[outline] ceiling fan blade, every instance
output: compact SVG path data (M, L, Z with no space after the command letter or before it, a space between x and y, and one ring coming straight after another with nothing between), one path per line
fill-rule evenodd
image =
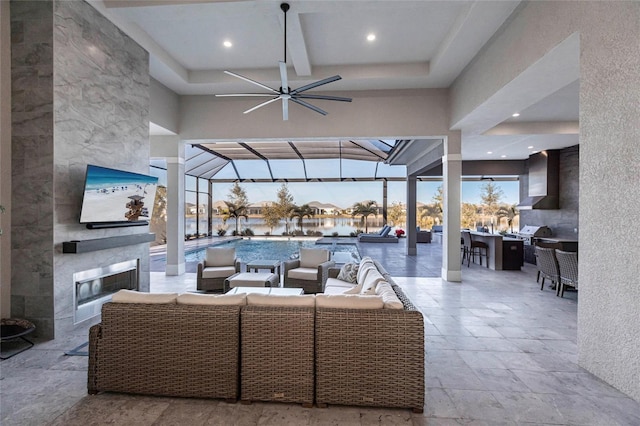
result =
M306 107L315 111L323 115L329 114L325 111L317 107L299 99L293 98L289 99L296 103Z
M307 85L303 86L291 91L290 94L295 94L303 92L319 86L327 84L341 79L341 76L337 75L334 76L330 77L329 77Z
M252 97L272 97L275 95L273 94L267 94L247 93L239 93L235 94L217 94L214 96L219 97L241 97L245 96Z
M279 94L280 92L270 87L258 82L238 74L228 71L224 71L224 73L235 77L240 79L258 86L274 93Z
M250 109L243 112L245 114L249 113L257 109L267 105L281 98L278 96L277 96L254 107Z
M293 95L300 100L300 98L305 99L313 99L328 100L337 101L348 102L352 102L351 98L333 96L323 95L302 94Z
M288 119L288 99L284 97L283 96L282 100L283 121L287 121Z
M279 64L281 80L281 87L282 93L288 94L289 92L288 83L287 72L286 63L281 61L280 60Z

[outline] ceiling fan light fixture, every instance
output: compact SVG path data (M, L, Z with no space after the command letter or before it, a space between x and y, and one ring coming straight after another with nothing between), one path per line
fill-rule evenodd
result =
M272 98L259 104L245 111L244 114L246 114L274 102L278 100L282 100L283 121L288 120L288 106L289 100L323 115L327 115L327 112L303 100L304 99L326 100L346 102L351 102L352 98L334 96L320 95L315 95L304 93L309 90L342 79L339 75L332 76L303 86L293 90L288 87L289 83L286 64L287 42L287 12L290 8L289 3L281 3L280 8L284 14L284 60L279 62L279 68L281 80L281 86L279 90L270 87L256 81L235 73L228 71L224 71L225 74L235 77L262 88L271 93L216 94L215 97L270 97Z

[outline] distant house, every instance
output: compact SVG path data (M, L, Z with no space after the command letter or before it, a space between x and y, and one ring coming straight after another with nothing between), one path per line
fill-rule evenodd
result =
M261 201L259 202L250 204L248 210L248 215L262 215L264 207L266 207L273 203L272 201Z
M317 201L312 201L307 204L313 209L315 215L338 215L343 211L340 207L330 203L321 203Z

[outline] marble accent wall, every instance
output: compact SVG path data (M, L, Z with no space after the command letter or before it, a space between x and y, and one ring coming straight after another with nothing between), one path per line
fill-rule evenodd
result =
M53 201L54 197L53 178L53 131L53 3L49 1L12 1L11 7L12 75L12 254L11 309L13 317L27 318L36 324L39 336L53 336L54 299L53 294Z
M17 203L14 195L15 218L19 218L21 228L13 233L21 242L14 244L14 297L16 314L36 321L40 336L61 338L75 332L85 333L87 324L73 325L73 273L133 259L140 259L140 290L149 290L149 262L148 243L81 254L62 254L62 242L148 232L148 227L90 230L79 223L86 165L91 164L148 174L149 154L149 90L148 53L118 29L87 3L82 1L12 2L12 18L15 12L16 43L21 39L29 42L43 34L48 34L47 44L31 47L32 55L24 54L26 62L33 68L34 55L49 60L47 85L33 79L33 70L17 81L35 110L41 113L27 125L31 132L40 128L44 134L31 135L25 140L13 139L18 152L14 157L14 187L21 186L27 199ZM21 116L14 113L14 127L22 125ZM27 22L35 16L43 16L39 25ZM16 33L21 27L24 35Z
M520 211L520 223L522 227L526 224L533 225L545 225L551 228L554 236L570 239L578 239L578 233L573 231L578 229L579 191L579 145L562 149L559 156L559 209L555 210L536 209ZM521 199L527 196L528 188L528 176L521 177L520 192Z

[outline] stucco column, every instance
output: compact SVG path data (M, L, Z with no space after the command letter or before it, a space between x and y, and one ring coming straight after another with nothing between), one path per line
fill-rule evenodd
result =
M417 187L417 180L416 176L407 176L407 192L406 215L407 220L406 224L407 230L406 229L407 245L407 255L411 256L415 256L417 253L416 241L417 243L416 224L416 209Z
M182 275L185 271L184 242L185 190L184 142L177 136L152 136L151 141L151 157L162 157L166 159L167 165L167 215L166 234L167 244L166 267L166 275Z
M383 225L387 225L388 217L388 187L387 182L385 179L383 182L383 213L382 211L383 217Z
M442 260L442 278L448 281L461 282L460 237L461 183L462 159L461 154L461 132L452 132L445 138L444 145L445 154L442 159L443 169L443 237Z
M181 156L166 158L167 162L167 231L166 229L167 243L166 275L182 275L185 271L184 242L184 221L185 215L184 208L185 204L184 153L184 143L180 143Z
M0 213L0 228L3 234L0 240L0 318L11 317L11 189L12 185L11 180L11 104L11 32L9 2L0 2L0 97L3 101L0 105L0 203L6 210L4 214Z

